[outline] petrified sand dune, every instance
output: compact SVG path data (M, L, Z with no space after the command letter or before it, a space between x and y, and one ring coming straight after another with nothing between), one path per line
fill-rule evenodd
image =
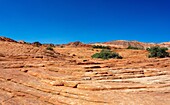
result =
M170 42L156 43L158 44L154 43L146 43L135 41L131 41L122 40L118 40L114 41L101 43L94 43L99 45L110 46L116 48L127 48L129 46L140 48L145 49L152 46L157 46L166 47L170 49Z
M169 105L170 101L170 58L147 58L148 51L142 50L113 49L116 53L117 52L125 58L123 59L112 59L108 60L94 59L91 58L91 55L101 50L97 49L92 49L92 47L82 47L76 46L67 46L63 48L57 47L54 48L54 51L47 50L45 46L36 47L31 45L25 44L16 43L9 41L0 41L0 105L140 105Z
M13 42L18 42L14 40L6 37L0 36L0 41Z

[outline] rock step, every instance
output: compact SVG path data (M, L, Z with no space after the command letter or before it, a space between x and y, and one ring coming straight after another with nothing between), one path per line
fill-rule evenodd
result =
M77 88L79 89L88 90L94 91L109 90L120 90L131 89L135 89L150 88L160 87L162 86L147 85L141 84L137 83L139 84L135 83L119 83L113 82L115 83L99 83L85 84L78 84ZM167 85L162 85L165 86Z
M66 92L65 91L67 90L66 89L69 90L71 89L69 88L70 89L66 88L65 90L64 92L64 89L63 91L64 87L60 88L60 87L51 86L46 84L44 84L34 78L34 81L32 77L30 77L23 75L23 78L20 74L20 77L16 78L16 77L9 80L8 78L8 82L9 81L8 83L11 83L11 82L17 85L13 86L11 84L7 84L5 81L4 83L5 87L4 85L5 90L7 87L9 91L10 89L11 90L14 86L16 90L17 88L18 90L16 91L22 90L20 89L23 85L24 87L24 91L27 91L25 90L27 86L28 87L29 87L28 91L29 89L29 92L31 87L31 89L35 89L36 91L40 91L44 93L55 94L55 96L58 95L62 97L62 98L66 98L66 97L61 95L61 93ZM79 97L79 99L75 99L75 101L74 100L74 96L72 100L71 98L69 103L68 101L68 104L73 101L74 102L76 102L76 100L78 104L79 102L79 101L87 104L88 103L89 103L93 104L97 102L98 101L94 102L94 100L90 100L92 101L88 100L86 101L84 98L86 97L84 96L81 97L83 98ZM3 88L3 84L1 84L2 87L0 88ZM70 100L68 99L62 99L65 100ZM9 90L9 86L11 86L11 87ZM79 95L77 94L73 93L76 95ZM4 80L6 80L5 77ZM72 98L72 96L69 97ZM68 95L67 97L69 98ZM90 99L92 98L87 98ZM60 91L62 90L62 92ZM78 93L77 91L76 93ZM25 82L26 81L28 82ZM31 91L32 93L32 90ZM100 102L99 103L100 105Z

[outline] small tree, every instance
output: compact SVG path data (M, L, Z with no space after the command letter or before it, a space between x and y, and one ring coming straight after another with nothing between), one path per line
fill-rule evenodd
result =
M113 52L109 50L104 49L106 50L101 50L101 52L100 53L96 53L90 57L95 58L108 59L112 58L121 59L123 58L117 53Z
M152 57L156 57L160 58L169 57L169 53L167 52L165 52L169 49L165 47L153 46L155 47L147 48L147 52L148 50L149 52L150 53L148 57L151 58Z
M143 48L136 47L132 46L128 46L127 49L131 49L138 50L142 50Z
M42 44L39 42L33 42L32 44L37 47L40 47Z
M46 50L50 50L53 51L54 49L50 46L49 45L46 49Z
M98 49L107 49L109 50L112 49L108 46L97 45L93 45L92 47Z

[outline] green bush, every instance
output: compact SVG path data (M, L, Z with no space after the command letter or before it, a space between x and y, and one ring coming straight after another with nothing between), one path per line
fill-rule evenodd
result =
M90 57L95 58L108 59L112 58L121 59L123 58L117 53L113 52L109 50L103 49L103 51L102 49L100 53L96 53Z
M42 44L41 43L37 41L38 42L34 42L31 44L37 47L40 47Z
M60 48L64 48L66 46L61 45Z
M142 50L143 48L136 47L130 46L128 46L127 49L131 49L138 50Z
M54 49L50 46L49 45L46 49L46 50L50 50L53 51Z
M112 49L108 46L97 45L93 45L92 47L98 49L110 49L108 50Z
M169 57L169 53L167 52L165 52L169 49L165 47L153 46L155 47L147 48L147 52L148 50L149 52L150 53L148 57L151 58L152 57L156 57L160 58Z

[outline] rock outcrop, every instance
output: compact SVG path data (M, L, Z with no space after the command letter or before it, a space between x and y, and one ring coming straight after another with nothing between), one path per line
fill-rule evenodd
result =
M116 41L106 42L102 44L105 44L117 47L122 48L127 48L129 46L135 47L143 49L144 48L146 48L157 45L158 44L148 43L144 43L136 41L126 41L122 40L118 40Z
M85 44L79 41L75 41L77 42L71 42L67 44L66 45L66 46L73 47L91 47L91 45Z
M123 59L112 59L108 60L94 59L91 58L91 55L99 51L85 47L79 47L79 43L77 47L73 46L61 48L59 47L54 47L52 51L51 50L47 50L45 46L38 47L27 44L21 44L17 43L0 41L0 105L130 105L139 105L137 104L146 105L169 105L170 101L170 58L147 58L148 51L144 50L136 50L118 49L114 49L115 52L120 53L123 57ZM76 56L69 56L74 54Z
M91 45L97 45L110 46L114 48L128 48L129 46L134 47L140 48L141 49L145 49L153 46L157 46L170 48L170 42L156 43L146 43L135 41L129 41L122 40L118 40L114 41L101 43L95 43Z
M18 42L14 40L6 37L0 36L0 41L13 42Z

